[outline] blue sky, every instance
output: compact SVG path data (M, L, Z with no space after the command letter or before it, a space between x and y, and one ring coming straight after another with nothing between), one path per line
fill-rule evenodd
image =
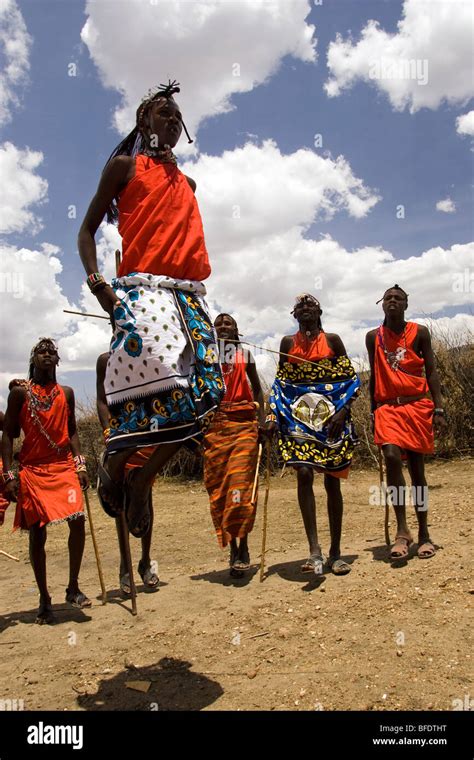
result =
M245 145L250 134L256 146L273 139L282 155L291 155L303 148L334 159L342 154L356 177L382 199L359 219L341 209L329 219L315 206L314 222L304 225L303 238L317 241L328 235L347 251L368 247L382 247L401 260L439 246L444 249L472 241L472 156L468 136L460 136L455 129L455 118L469 111L468 100L449 103L444 99L437 108L396 111L386 94L360 78L338 97L329 98L323 87L329 76L326 60L328 47L339 32L345 39L350 31L355 44L369 19L377 19L384 32L395 34L404 4L398 0L385 0L376 2L327 0L320 6L313 6L303 22L316 26L318 60L314 64L287 53L279 62L277 72L248 92L230 94L233 110L215 116L203 115L196 135L200 154L218 157ZM28 228L8 235L8 245L35 249L45 241L59 247L63 270L57 279L63 294L70 302L79 303L84 273L75 247L80 221L94 192L102 168L111 150L122 138L112 124L114 110L123 102L119 91L105 88L88 46L80 40L87 14L84 0L21 0L18 5L32 40L28 80L19 93L20 106L12 109L11 121L2 127L2 142L9 141L20 149L41 151L44 158L36 172L48 182L48 202L33 209L44 225L36 236L28 235ZM167 58L163 74L158 53L155 72L143 83L142 92L165 79L171 64ZM448 316L470 311L467 303L445 302L435 315ZM93 393L91 372L68 373L87 393ZM448 197L455 203L455 213L443 213L434 208L437 202ZM323 148L313 148L314 134L322 134ZM405 205L405 219L396 219L396 205ZM68 219L68 207L75 204L78 218ZM68 65L77 64L77 76L68 76ZM265 45L265 23L261 24L261 40ZM430 299L428 279L424 312ZM206 205L201 206L206 231ZM330 261L320 261L317 266L330 267ZM213 291L213 302L220 303L218 295ZM115 52L127 57L127 49ZM132 45L130 65L134 66ZM176 54L185 55L181 46Z

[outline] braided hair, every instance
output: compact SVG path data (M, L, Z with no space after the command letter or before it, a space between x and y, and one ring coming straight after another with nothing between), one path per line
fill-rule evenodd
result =
M131 156L135 156L145 150L147 146L143 130L145 117L154 102L161 99L174 102L173 95L180 92L179 83L175 80L169 80L168 85L160 84L158 88L154 90L149 90L148 93L142 100L136 111L136 125L132 130L115 148L110 155L105 165L102 174L113 158L122 155ZM107 223L116 224L118 220L118 210L116 199L113 199L106 213ZM174 155L169 150L162 153L166 154L166 160L176 162ZM189 134L185 124L181 122L187 137L189 144L193 142Z

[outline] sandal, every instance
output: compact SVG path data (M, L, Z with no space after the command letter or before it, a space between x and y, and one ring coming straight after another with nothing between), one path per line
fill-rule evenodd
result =
M390 559L394 560L405 559L409 554L409 548L413 542L413 540L411 537L403 536L396 536L395 542L391 548L390 555Z
M159 578L155 572L152 569L150 564L143 570L144 565L140 559L138 566L138 572L140 576L145 587L152 589L156 589L159 585Z
M424 542L418 546L417 553L418 558L422 559L426 559L430 558L434 556L436 552L436 550L433 544L430 539L429 539Z
M147 534L151 523L150 502L149 493L139 504L138 508L135 506L133 490L133 480L137 472L141 468L134 468L127 474L124 485L125 496L124 500L126 516L129 531L135 538L141 538ZM130 516L132 503L135 507L133 517Z
M91 608L92 604L91 600L87 598L85 594L78 589L77 591L70 591L68 587L66 590L66 602L70 603L73 607L81 609L84 608Z
M123 490L122 485L113 481L105 468L106 453L104 453L98 466L97 477L97 496L102 508L109 517L117 518L123 510Z
M119 582L120 590L123 594L127 596L131 595L131 586L129 573L125 573L119 577Z
M341 558L328 557L327 566L332 570L333 574L338 575L345 575L351 572L351 566Z
M323 571L324 561L322 555L316 553L311 555L301 567L301 571L304 573L313 573L318 576L323 575Z
M248 549L247 549L243 559L238 556L239 552L237 552L237 556L235 560L231 563L232 568L238 571L242 571L250 569L250 557Z

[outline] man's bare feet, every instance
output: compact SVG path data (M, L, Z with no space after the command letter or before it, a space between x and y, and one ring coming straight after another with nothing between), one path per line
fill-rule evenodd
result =
M75 588L70 588L66 589L66 601L76 608L82 609L83 608L88 608L92 606L92 603L90 599L88 599L84 593L80 591L78 586Z
M53 611L51 603L51 597L45 598L40 598L40 603L37 615L35 619L35 623L39 625L48 624L53 624L57 621Z

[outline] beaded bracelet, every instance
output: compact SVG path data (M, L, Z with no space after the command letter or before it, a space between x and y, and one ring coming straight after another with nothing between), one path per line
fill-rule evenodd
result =
M2 473L2 481L5 486L8 482L16 480L16 476L14 472L12 470L8 470L8 471Z
M107 443L110 436L110 427L106 428L103 431L104 442Z
M106 286L107 284L104 278L100 273L96 272L89 275L86 281L89 288L92 293L94 293Z
M265 423L272 422L276 422L276 415L272 413L268 413L265 419Z
M84 455L79 454L79 455L74 456L74 461L77 466L82 465L86 465L86 459Z

